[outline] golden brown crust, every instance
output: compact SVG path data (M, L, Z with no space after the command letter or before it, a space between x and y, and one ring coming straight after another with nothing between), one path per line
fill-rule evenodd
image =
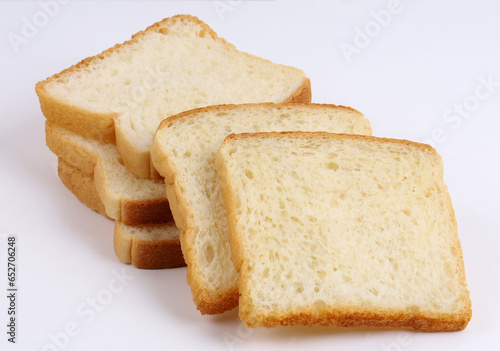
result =
M156 269L177 268L186 266L182 253L179 240L167 241L162 240L154 241L149 241L133 240L131 252L131 264L140 269Z
M426 152L432 154L441 160L440 156L434 148L430 145L403 139L386 138L380 137L352 134L332 133L319 131L315 132L297 131L289 131L285 132L269 132L247 133L231 134L227 136L222 145L229 143L233 140L246 139L244 138L255 139L271 137L286 138L290 137L307 139L312 138L329 139L333 137L340 139L365 140L368 140L398 144L405 146L413 145Z
M193 115L197 118L203 118L205 114L217 112L222 112L235 110L256 109L260 108L267 109L275 107L278 108L293 108L306 106L311 109L341 108L360 115L363 116L363 114L357 110L351 107L340 105L319 103L297 102L287 102L277 103L269 102L253 103L231 104L225 104L213 105L184 111L166 118L160 123L158 129L167 128L180 120L188 118L194 118Z
M196 297L194 300L198 310L204 315L209 315L220 314L233 309L238 306L239 293L237 288L233 288L233 289L221 291L218 291L215 296L209 293L205 293L205 294L201 291L197 292ZM191 287L193 292L196 287L193 284Z
M330 306L320 309L313 307L287 311L276 311L272 313L254 307L251 297L244 293L240 296L239 305L239 316L247 327L266 327L270 328L280 326L302 325L309 326L317 324L328 326L354 327L362 326L401 327L411 327L419 331L436 332L459 331L465 329L472 316L471 303L466 285L464 264L461 247L458 235L454 235L451 245L455 250L455 254L458 258L457 263L457 269L464 291L457 305L459 310L449 314L426 311L421 311L413 313L408 311L383 308L360 308L356 306L338 308ZM216 166L224 198L228 218L229 236L232 258L236 269L239 273L239 292L249 291L249 267L244 257L242 235L236 222L237 209L233 191L224 163L219 155L216 160ZM224 140L223 145L229 144L234 140L249 138L254 139L271 137L280 138L333 138L360 140L374 140L405 145L412 145L427 153L431 154L437 161L439 171L434 175L441 180L443 176L443 168L441 158L434 148L428 145L405 140L343 134L335 134L324 132L269 132L267 133L253 133L231 134ZM446 207L449 213L452 233L457 233L457 226L451 199L448 194Z
M140 269L160 269L184 267L185 263L181 250L179 239L167 240L145 240L125 233L120 222L115 221L114 238L114 247L117 257L124 263L131 264Z
M391 327L410 327L420 331L433 332L442 332L459 331L465 329L470 319L469 313L460 313L451 315L420 312L417 314L408 313L407 311L401 311L386 309L375 309L367 310L354 306L340 309L331 307L322 311L318 311L313 308L285 313L276 312L271 315L262 311L248 311L243 304L240 304L240 316L247 327L264 327L271 328L281 326L286 326L299 325L310 326L318 324L325 326L353 327L366 326Z
M83 173L76 168L72 166L63 159L59 157L58 162L58 175L64 185L85 205L91 209L107 217L104 206L99 197L95 188L93 177Z
M162 198L139 200L133 200L121 199L121 221L129 225L154 224L166 223L172 221L173 219L168 200L166 198Z

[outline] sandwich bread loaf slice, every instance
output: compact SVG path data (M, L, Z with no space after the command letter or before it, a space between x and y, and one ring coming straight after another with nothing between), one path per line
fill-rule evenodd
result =
M79 199L97 192L102 203L99 207L98 212L104 212L110 218L132 225L155 223L166 223L173 220L165 193L165 186L163 181L137 178L121 163L121 159L114 145L104 144L83 137L51 122L46 120L46 142L49 148L61 159L65 161L60 167L64 167L65 172L61 178L67 187L75 193L79 194ZM79 183L88 182L89 177L93 177L94 185L89 193L75 190L75 186L86 188L90 187ZM93 203L90 207L94 209L96 201L90 199L81 202L88 204ZM71 183L67 177L72 177ZM103 211L101 205L105 206Z
M217 314L236 307L238 302L237 275L231 260L227 229L227 220L221 192L215 171L215 157L222 142L228 134L246 132L304 130L364 134L371 134L370 123L357 111L343 106L311 104L268 104L252 104L213 106L185 112L164 120L160 125L153 141L151 154L154 166L165 179L167 195L176 225L180 230L181 247L188 267L187 278L191 288L195 304L202 314Z
M314 325L411 327L423 331L454 331L464 329L471 318L471 304L465 280L464 265L453 207L443 177L443 165L440 156L430 146L409 141L337 134L296 132L230 135L224 142L217 156L216 165L227 209L232 257L239 276L239 314L246 326Z
M163 20L136 34L127 42L118 44L98 55L89 58L37 84L36 89L43 113L47 119L77 134L106 143L115 143L126 167L137 176L143 178L154 178L156 174L150 167L150 147L153 136L160 122L165 118L180 112L203 106L228 103L265 102L311 102L310 82L302 70L278 64L237 50L234 46L218 36L211 28L195 17L187 15L179 15Z

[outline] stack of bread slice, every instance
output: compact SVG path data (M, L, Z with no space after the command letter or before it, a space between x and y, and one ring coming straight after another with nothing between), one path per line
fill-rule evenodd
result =
M115 220L115 252L121 260L141 268L165 268L185 265L179 243L179 232L173 224L163 182L150 164L149 147L159 122L168 116L193 108L223 103L267 102L311 102L310 81L301 70L278 64L238 51L197 18L189 15L178 15L161 21L134 35L131 40L113 47L96 56L87 59L37 84L36 89L46 120L46 139L48 147L59 157L58 172L64 184L87 206Z
M79 200L90 208L110 218L115 220L115 232L114 247L118 258L124 262L140 268L173 268L185 265L179 243L179 232L174 224L166 196L163 181L159 180L137 178L121 163L121 159L114 145L102 144L97 141L80 136L50 121L46 121L46 144L58 157L58 174L65 186L74 193Z
M302 70L277 64L236 50L195 17L180 15L162 21L133 36L131 40L88 59L36 85L46 123L47 146L59 157L59 175L64 184L87 206L115 220L115 252L122 261L143 268L163 268L187 265L187 277L195 304L202 314L218 314L240 305L240 317L247 326L321 325L410 327L425 331L451 331L464 329L471 317L470 297L466 287L463 260L453 208L443 178L442 160L432 147L408 141L373 137L369 121L359 112L349 107L311 103L311 83Z

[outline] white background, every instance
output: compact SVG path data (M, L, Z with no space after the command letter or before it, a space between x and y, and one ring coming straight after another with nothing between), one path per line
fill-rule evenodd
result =
M348 0L326 1L75 1L62 5L43 21L42 6L36 1L0 1L0 350L157 350L161 349L246 350L252 349L283 350L477 350L497 349L500 342L500 222L499 159L500 67L500 5L497 1L403 0L390 17L379 15L388 8L389 1ZM374 135L409 139L419 141L432 139L445 164L445 176L456 212L473 306L473 318L465 331L453 333L416 333L411 331L367 328L299 327L247 330L237 318L237 309L219 316L203 316L195 309L185 277L186 269L146 271L121 264L115 256L112 241L113 223L83 206L60 182L56 173L56 158L44 144L44 121L34 89L35 83L85 58L96 54L155 22L178 13L196 14L219 34L241 50L303 69L312 80L313 101L349 105L361 111L372 123ZM18 344L7 343L6 254L6 235L18 236ZM99 312L91 312L90 300L103 295L117 273L130 276ZM36 20L39 28L20 44L11 43L15 35L23 37L23 27ZM352 55L344 54L342 48L357 48ZM458 115L452 111L461 106L465 113ZM72 336L62 335L66 327ZM481 82L492 81L488 87Z

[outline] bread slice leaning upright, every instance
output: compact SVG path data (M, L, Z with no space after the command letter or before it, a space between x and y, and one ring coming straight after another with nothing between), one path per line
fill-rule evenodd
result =
M228 238L227 221L222 195L215 171L215 158L220 146L227 135L233 133L270 131L308 130L363 134L371 134L370 123L357 111L343 106L311 104L269 104L251 104L214 106L188 111L166 119L160 125L153 141L151 153L154 166L165 179L167 195L175 222L180 230L181 247L188 267L187 276L197 308L204 314L217 314L236 307L238 303L238 277L231 260L231 256Z
M310 81L300 69L278 64L237 50L234 46L218 36L210 27L195 17L187 15L179 15L165 19L134 35L131 40L114 46L98 55L89 58L37 84L36 89L43 113L47 119L77 134L106 143L115 143L126 167L137 176L143 178L155 178L155 170L150 168L150 147L153 136L159 124L164 118L186 110L215 104L257 102L311 102Z
M217 156L216 165L227 209L232 257L239 275L239 315L247 326L314 325L411 327L424 331L454 331L464 329L471 318L471 304L465 280L464 265L453 207L443 177L443 165L440 156L430 146L409 141L337 134L295 132L230 135L224 142Z

